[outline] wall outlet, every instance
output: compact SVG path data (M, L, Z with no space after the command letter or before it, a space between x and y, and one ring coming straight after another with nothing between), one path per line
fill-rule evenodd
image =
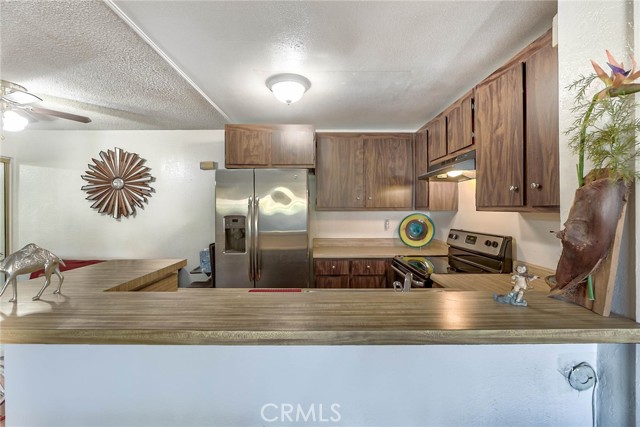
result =
M385 219L384 224L384 230L389 230L390 226L390 222L389 219Z
M579 391L583 391L588 389L594 386L597 379L596 374L593 368L586 362L579 363L581 364L576 365L569 371L567 379L572 388Z

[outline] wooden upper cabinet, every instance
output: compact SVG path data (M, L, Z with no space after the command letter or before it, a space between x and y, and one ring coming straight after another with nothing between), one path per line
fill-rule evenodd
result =
M423 180L419 180L418 176L427 172L428 164L427 129L423 129L414 134L414 143L415 163L414 167L415 171L414 182L414 208L417 209L427 210L429 207L429 181Z
M233 125L225 125L225 164L227 168L293 167L302 168L315 168L315 152L314 127L310 125Z
M370 134L342 133L317 133L316 208L327 210L392 209L411 209L413 202L413 139L411 134L381 133Z
M271 130L256 126L230 125L225 125L225 160L226 166L235 165L268 166L270 163Z
M415 168L414 189L414 209L420 210L439 211L456 211L458 208L458 186L456 182L436 182L424 180L419 180L418 176L427 172L428 162L427 137L427 129L422 129L414 135Z
M426 125L427 131L429 159L430 164L434 164L455 156L471 149L474 142L474 91L471 90Z
M315 167L315 132L313 126L303 125L287 125L287 128L272 133L271 148L271 164L278 167L294 165L298 166Z
M410 134L391 134L383 135L364 136L365 170L366 208L411 208L413 200L413 176L414 172L413 163L412 138Z
M524 157L523 64L518 62L507 69L477 86L475 93L476 150L477 162L476 203L478 208L487 207L515 207L524 205L523 173Z
M523 211L548 211L557 212L559 208L559 171L558 78L557 49L551 45L551 31L549 30L475 88L475 128L477 167L476 200L478 210Z
M559 189L559 155L558 70L557 49L548 44L526 60L526 107L527 121L526 142L527 204L532 207L550 207L559 206L560 202Z
M359 135L347 134L324 134L318 133L317 138L316 198L316 207L322 209L352 209L365 207L364 184L364 163L363 140Z
M441 114L427 124L428 146L428 154L430 163L433 163L447 155L446 115Z
M429 198L428 207L429 211L458 211L458 182L441 182L435 181L433 182L429 181Z
M473 92L472 90L452 105L447 113L447 154L453 154L470 146L474 143L473 126Z

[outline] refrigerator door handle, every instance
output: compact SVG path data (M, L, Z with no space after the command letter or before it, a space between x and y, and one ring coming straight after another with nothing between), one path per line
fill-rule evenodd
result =
M249 269L248 273L249 281L254 282L254 271L255 273L254 262L253 235L254 232L253 227L253 220L254 214L253 210L254 204L252 195L248 199L248 219L250 231L249 235L250 239L249 244Z
M261 280L261 256L259 236L259 208L260 198L255 196L254 203L253 215L254 223L254 229L253 233L254 237L254 255L255 259L254 264L254 275L256 282Z

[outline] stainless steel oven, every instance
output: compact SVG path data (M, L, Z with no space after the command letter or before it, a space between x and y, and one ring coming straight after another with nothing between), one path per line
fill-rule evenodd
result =
M394 282L400 282L403 287L432 287L433 283L430 277L431 273L442 274L461 274L512 273L513 253L512 237L455 229L451 229L448 235L447 242L449 247L447 256L396 256L392 261L392 268L394 272Z

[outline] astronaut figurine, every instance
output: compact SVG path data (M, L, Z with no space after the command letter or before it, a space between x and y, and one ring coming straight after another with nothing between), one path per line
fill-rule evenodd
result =
M524 299L524 292L532 288L530 282L539 278L538 276L530 275L526 266L524 265L517 265L515 269L515 273L511 278L514 285L511 291L505 295L500 295L494 294L494 300L501 303L509 304L519 306L527 306L527 302Z

